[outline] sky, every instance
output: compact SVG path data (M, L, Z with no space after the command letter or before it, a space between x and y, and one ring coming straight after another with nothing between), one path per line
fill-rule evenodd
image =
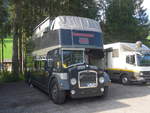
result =
M144 8L147 8L147 13L149 16L149 21L150 19L150 0L144 0L143 4Z

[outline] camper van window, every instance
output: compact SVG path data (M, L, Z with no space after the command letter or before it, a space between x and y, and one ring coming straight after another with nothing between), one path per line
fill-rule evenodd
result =
M79 63L83 63L84 62L83 55L83 51L81 50L63 50L63 64L67 66L68 66Z
M137 64L140 66L150 66L150 54L146 54L142 55L137 54Z
M130 55L126 57L126 63L131 64L135 64L135 55Z
M119 57L119 53L118 49L113 49L112 56L113 57Z

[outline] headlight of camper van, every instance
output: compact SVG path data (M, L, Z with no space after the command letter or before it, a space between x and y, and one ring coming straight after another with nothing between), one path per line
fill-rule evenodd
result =
M138 80L144 80L144 78L140 76L144 75L143 74L143 72L134 72L134 77Z
M59 73L60 78L63 80L67 80L68 76L68 74L66 73Z
M144 75L143 72L140 72L140 76L143 76Z
M73 77L70 81L71 83L71 85L75 85L77 82L78 81L74 78Z
M100 77L99 80L99 81L101 84L104 83L104 77Z

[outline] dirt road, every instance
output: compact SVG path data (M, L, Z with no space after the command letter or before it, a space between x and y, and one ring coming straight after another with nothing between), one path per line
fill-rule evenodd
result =
M128 86L124 86L120 84L113 84L110 88L108 97L104 99L99 97L84 99L75 99L77 100L68 99L66 103L62 105L56 105L49 99L48 95L47 95L36 88L31 88L23 82L17 82L19 83L0 84L0 113L150 113L150 85L143 86L137 85Z

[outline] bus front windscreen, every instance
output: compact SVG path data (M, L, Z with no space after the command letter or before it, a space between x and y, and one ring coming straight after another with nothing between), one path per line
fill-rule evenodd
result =
M140 55L138 53L137 57L138 63L137 61L138 66L150 66L150 54L146 54Z
M63 50L63 65L65 65L65 67L69 67L68 66L80 63L84 63L84 55L83 50Z

